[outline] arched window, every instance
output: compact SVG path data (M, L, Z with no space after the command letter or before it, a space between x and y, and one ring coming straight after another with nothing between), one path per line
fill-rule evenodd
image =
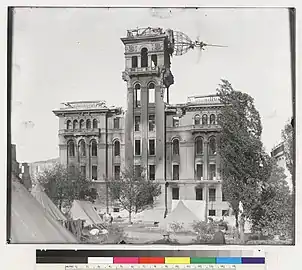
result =
M120 143L117 139L114 143L114 156L120 156Z
M78 122L79 121L75 120L73 122L73 129L78 129Z
M79 123L79 127L81 130L84 129L84 121L82 118Z
M148 67L148 49L146 48L142 48L141 53L141 67Z
M201 137L197 137L195 140L195 149L196 155L200 155L203 154L203 139Z
M132 56L132 68L137 68L138 66L138 57L136 56Z
M195 115L194 120L194 125L200 125L200 115L196 114L198 115Z
M92 140L91 143L91 152L92 156L97 156L97 142L94 140Z
M72 124L71 120L68 120L66 124L66 126L67 130L71 130L72 128Z
M208 117L205 113L202 117L202 123L203 125L207 125L208 123Z
M155 103L155 87L154 83L151 82L148 86L148 102L151 103Z
M67 144L68 148L68 156L73 157L75 156L75 146L73 141L69 141L68 146Z
M215 117L216 118L214 114L211 114L210 117L210 124L213 125L215 124L215 119L216 121Z
M213 137L211 137L209 141L209 154L212 155L216 155L216 139Z
M98 123L96 119L93 119L93 129L99 128L98 127Z
M175 155L179 155L179 141L178 139L174 139L172 142L172 154Z
M141 89L140 84L136 84L134 88L135 88L135 92L134 99L135 107L139 107L141 102Z
M81 140L79 143L79 150L80 156L86 156L86 145L84 141L85 140Z
M91 129L91 120L89 119L87 119L86 123L86 127L87 129Z

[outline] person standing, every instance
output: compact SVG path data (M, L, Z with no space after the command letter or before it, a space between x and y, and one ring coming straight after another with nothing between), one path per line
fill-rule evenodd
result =
M227 227L225 223L219 223L218 228L213 237L213 238L210 243L213 244L219 244L223 245L226 244L225 237L225 233L227 229Z

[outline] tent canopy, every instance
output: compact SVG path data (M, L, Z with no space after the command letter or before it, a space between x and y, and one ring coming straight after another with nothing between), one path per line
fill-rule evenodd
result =
M97 212L94 208L92 203L88 201L86 201L74 200L70 212L71 216L73 220L85 220L85 226L94 225L98 225L103 223L102 219L100 217Z
M30 193L26 189L15 175L13 175L11 186L12 190L11 205L11 243L33 243L37 244L46 243L76 243L78 242L74 235L66 229L48 213Z
M50 215L56 220L62 221L66 221L67 219L64 215L52 201L47 195L44 191L40 184L36 184L32 189L31 193L35 198Z
M160 222L160 227L164 227L168 229L172 223L181 223L185 229L190 229L194 222L200 220L191 210L187 208L183 202L184 201L179 201L179 202L173 211L164 219Z

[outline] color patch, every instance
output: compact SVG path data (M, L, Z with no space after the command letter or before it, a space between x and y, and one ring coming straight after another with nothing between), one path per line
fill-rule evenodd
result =
M242 262L241 257L217 257L216 260L216 264L241 264Z
M165 264L165 258L163 257L143 257L139 258L139 264Z
M114 257L113 259L113 263L116 264L138 264L139 262L139 258L137 257Z
M242 264L265 264L265 258L263 257L243 257L242 260Z
M192 257L190 261L191 264L215 264L216 262L216 258L214 257L206 257L202 258L202 257L200 258L196 257Z
M190 264L190 257L165 257L165 264Z

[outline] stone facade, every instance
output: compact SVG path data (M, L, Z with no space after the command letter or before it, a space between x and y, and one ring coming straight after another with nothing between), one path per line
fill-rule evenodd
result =
M69 102L62 108L53 112L59 117L60 160L65 165L82 167L87 177L94 180L100 194L105 193L104 180L113 178L126 166L143 166L146 170L149 178L160 183L162 189L162 193L157 200L156 206L159 210L171 212L174 200L199 200L206 205L206 217L211 216L220 217L227 212L229 208L228 203L223 200L221 185L219 152L217 154L217 139L219 135L219 126L217 122L221 105L216 95L189 97L186 103L174 105L169 103L169 88L174 82L170 64L171 51L167 35L157 31L149 32L152 34L134 35L128 31L127 37L121 39L125 46L125 70L122 75L123 80L127 83L127 109L125 113L119 108L107 107L104 102Z

